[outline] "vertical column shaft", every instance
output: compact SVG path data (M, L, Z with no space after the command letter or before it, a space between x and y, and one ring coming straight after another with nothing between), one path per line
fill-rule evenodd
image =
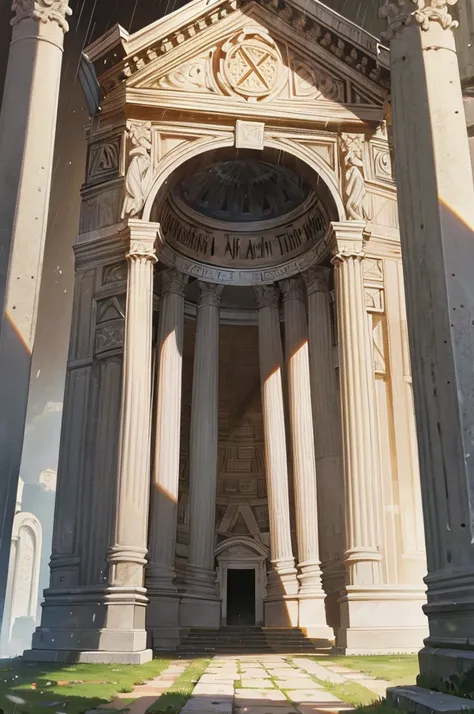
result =
M287 279L282 285L285 325L285 339L288 382L290 421L294 467L294 475L298 548L298 565L300 569L299 579L301 584L300 592L321 592L321 576L319 552L317 492L316 471L309 363L308 332L304 286L301 277Z
M369 334L365 299L362 264L363 256L363 223L353 221L343 224L333 224L333 239L337 246L333 262L335 266L337 313L338 317L343 425L346 516L346 544L345 561L350 585L364 586L381 584L381 555L379 551L379 540L377 512L377 468L375 458L373 429L375 404L372 347Z
M126 313L121 418L115 532L114 544L109 550L108 559L111 566L110 583L115 586L142 587L147 546L148 513L150 482L151 391L152 318L153 304L153 276L154 272L156 232L143 230L139 235L132 232L129 251L127 255L128 268L127 308Z
M216 589L214 564L216 489L217 473L218 425L218 386L220 301L223 287L207 283L199 283L199 300L197 316L192 401L190 451L190 539L188 568L191 588L214 594Z
M283 361L279 311L279 289L275 286L254 287L258 306L259 348L265 442L265 453L270 529L271 555L273 570L270 585L270 591L285 590L287 594L296 593L298 588L291 541L287 457L282 373Z
M148 584L157 589L174 590L176 540L179 479L181 409L184 312L184 293L189 278L175 270L162 273L162 285L158 345L156 425L155 451L151 503L149 549Z
M66 0L50 2L39 0L34 3L13 3L13 29L0 116L0 402L0 502L2 506L0 522L0 618L6 584L12 527L25 424L32 352L34 344L38 305L48 214L64 35L68 28L66 17L71 13Z

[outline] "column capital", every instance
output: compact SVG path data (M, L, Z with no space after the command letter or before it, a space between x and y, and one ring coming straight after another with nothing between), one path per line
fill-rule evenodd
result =
M199 307L210 305L208 306L220 307L222 293L225 286L217 284L198 281L199 293Z
M300 301L305 304L305 293L304 284L301 275L297 275L287 279L279 283L283 298L283 302L295 299Z
M453 19L452 15L448 12L449 8L457 3L457 0L386 0L386 3L381 8L379 13L381 18L387 19L388 27L384 34L384 39L391 40L406 27L412 25L418 25L424 32L428 31L432 22L436 22L440 24L443 29L455 29L459 23Z
M189 276L182 273L175 269L170 269L161 273L162 284L161 289L161 296L172 293L184 298L185 291L189 280Z
M365 255L365 246L370 236L367 231L367 222L363 221L352 221L332 222L326 240L326 245L332 257L332 263L344 261L350 258L357 258L362 259Z
M45 23L50 22L56 22L65 33L70 29L66 18L72 14L72 10L68 5L68 0L13 0L12 9L14 16L10 23L14 26L24 20L31 19L38 20Z
M272 285L254 286L253 290L256 298L258 309L267 308L265 307L277 308L279 307L280 291L277 285L273 284Z
M120 234L122 239L127 247L126 257L128 261L140 259L148 259L154 262L158 260L157 253L157 249L163 245L164 241L160 223L154 223L137 220L129 220L127 226Z
M331 269L323 266L315 266L304 272L302 276L305 283L308 295L318 292L329 293L329 281L331 273Z

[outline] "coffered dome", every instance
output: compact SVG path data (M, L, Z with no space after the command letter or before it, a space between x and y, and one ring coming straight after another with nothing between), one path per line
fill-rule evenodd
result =
M174 191L188 207L208 218L230 222L253 222L270 220L288 214L302 204L309 195L310 187L302 178L283 166L271 164L260 160L245 160L235 159L211 164L184 178Z

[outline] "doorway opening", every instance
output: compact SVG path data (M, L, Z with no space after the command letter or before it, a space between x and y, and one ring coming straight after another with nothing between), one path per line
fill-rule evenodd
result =
M232 626L255 626L255 569L229 569L227 572L227 625Z

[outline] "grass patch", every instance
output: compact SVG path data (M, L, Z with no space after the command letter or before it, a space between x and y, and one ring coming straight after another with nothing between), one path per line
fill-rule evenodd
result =
M323 666L326 664L337 664L352 669L357 670L363 673L379 679L387 680L397 685L406 685L415 684L419 670L418 659L416 655L369 655L365 656L351 656L329 657L322 658L311 657Z
M159 675L169 665L170 659L157 659L142 665L116 665L86 664L64 665L23 663L21 659L0 660L0 708L7 714L44 714L60 712L67 714L81 714L113 699L120 692L131 692L136 681L148 681ZM8 699L9 695L23 701L15 702Z
M355 707L374 705L377 703L377 696L372 692L361 685L354 682L349 682L342 684L334 684L328 681L324 681L313 677L314 681L321 685L327 691L331 693L342 701L342 702L350 704Z
M386 700L382 700L366 706L358 707L355 710L356 714L404 714L404 710L401 709L395 706L393 703Z
M171 686L147 711L151 714L178 714L190 697L197 682L206 669L210 661L209 659L197 659L187 668L183 674L179 676Z

